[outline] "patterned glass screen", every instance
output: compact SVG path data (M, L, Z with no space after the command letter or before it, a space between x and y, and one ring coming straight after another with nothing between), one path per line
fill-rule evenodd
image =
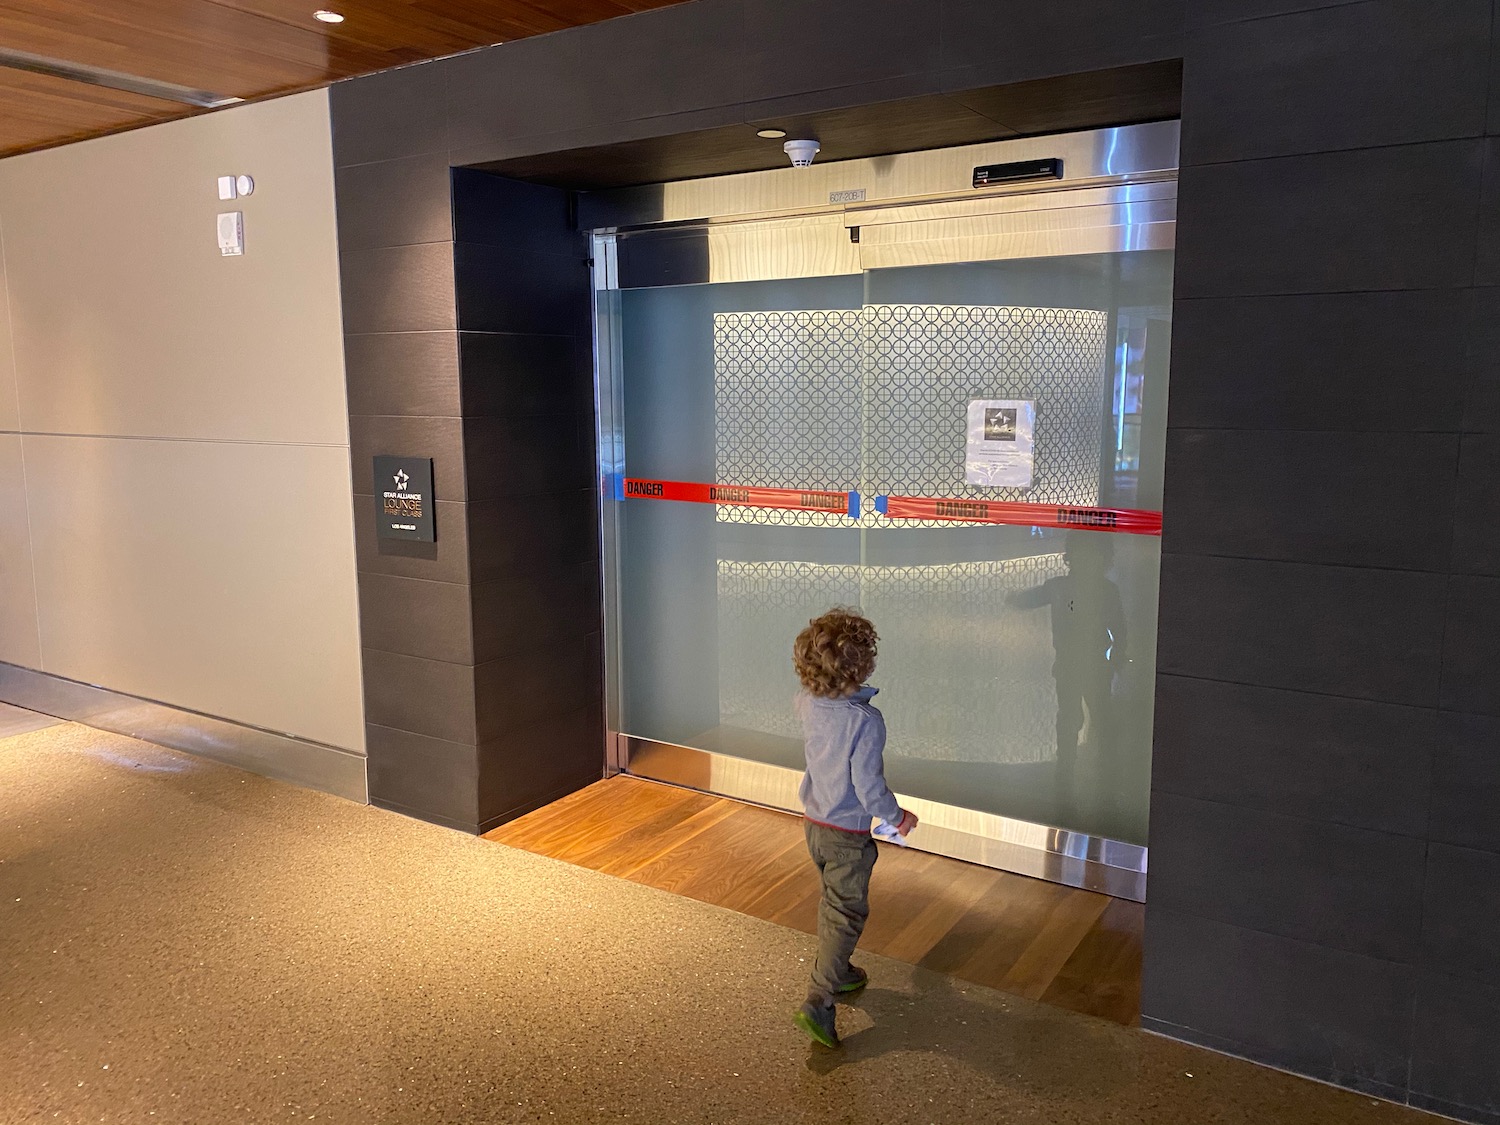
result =
M1101 410L1107 349L1108 315L1098 310L992 306L868 305L856 310L733 312L713 316L717 482L756 486L856 490L862 493L997 499L1080 505L1097 504L1104 432ZM966 483L964 434L967 406L973 399L1022 399L1036 402L1037 474L1030 490L983 488ZM726 508L717 511L721 522L834 526L841 518L824 513Z

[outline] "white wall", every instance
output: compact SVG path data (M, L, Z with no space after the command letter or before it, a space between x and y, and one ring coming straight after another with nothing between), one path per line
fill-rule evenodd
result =
M6 299L0 315L0 475L10 501L0 535L0 660L360 752L364 746L353 530L329 118L326 92L315 92L0 161L0 266ZM223 259L216 248L215 215L231 208L244 212L246 255ZM256 193L230 204L217 200L216 177L234 172L255 176Z

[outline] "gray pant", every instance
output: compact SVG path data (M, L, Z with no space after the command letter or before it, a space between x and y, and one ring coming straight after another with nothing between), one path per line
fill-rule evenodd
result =
M850 958L861 936L869 913L868 890L871 873L877 857L877 846L869 835L847 832L806 821L805 830L809 852L822 877L823 892L818 914L818 950L808 997L809 1004L823 1008L833 1006L835 991L857 979L850 967Z

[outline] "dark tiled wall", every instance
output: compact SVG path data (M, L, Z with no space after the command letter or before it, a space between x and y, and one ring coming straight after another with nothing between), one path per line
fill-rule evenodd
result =
M370 790L374 802L462 829L477 827L477 739L475 717L469 551L457 323L454 309L452 229L448 164L443 156L336 166L346 358L355 498ZM428 545L375 538L372 457L383 454L433 457L437 543Z
M1148 1026L1386 1096L1475 1120L1500 1120L1499 840L1494 830L1500 776L1500 561L1494 528L1500 473L1494 436L1500 363L1495 255L1500 180L1494 99L1500 92L1497 6L1488 0L1384 0L1336 5L1229 0L1192 6L1184 70L1184 142L1170 420L1144 1007Z
M479 749L478 808L481 829L493 826L602 776L602 652L589 268L586 241L573 227L568 193L460 168L454 170L455 280L470 511L472 600Z
M984 0L701 0L695 3L337 85L333 103L357 482L374 451L431 452L439 464L440 542L435 557L383 554L361 539L372 789L384 803L471 828L575 782L572 765L600 761L594 589L592 456L567 423L585 418L583 366L569 367L575 248L558 228L559 196L461 176L455 234L447 168L938 94L1006 123L1062 120L1026 93L1035 79L1183 58L1184 126L1161 620L1145 1008L1148 1026L1316 1076L1478 1120L1500 1120L1500 990L1494 934L1500 917L1500 522L1500 44L1496 0L1063 0L1038 5ZM804 65L787 63L786 28L797 28ZM571 696L547 669L573 669ZM466 191L492 201L470 213Z
M586 251L571 224L567 194L451 166L441 152L337 167L353 465L359 507L359 571L371 796L377 804L465 830L482 831L600 776L602 721L592 382ZM433 457L438 501L436 546L375 540L370 458L385 453Z

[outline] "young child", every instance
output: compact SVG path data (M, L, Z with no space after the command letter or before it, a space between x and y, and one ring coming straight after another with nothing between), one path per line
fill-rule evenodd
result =
M891 825L904 837L918 823L914 814L900 809L883 776L883 756L886 734L883 717L870 701L877 691L864 683L875 668L878 638L872 623L855 611L835 609L814 620L796 637L793 663L803 688L796 700L806 745L806 773L800 789L808 850L822 877L823 892L818 914L818 951L807 999L795 1015L796 1024L815 1042L831 1048L840 1046L835 1023L835 996L856 992L867 984L867 973L849 963L868 916L868 885L878 849L870 834L872 817Z

